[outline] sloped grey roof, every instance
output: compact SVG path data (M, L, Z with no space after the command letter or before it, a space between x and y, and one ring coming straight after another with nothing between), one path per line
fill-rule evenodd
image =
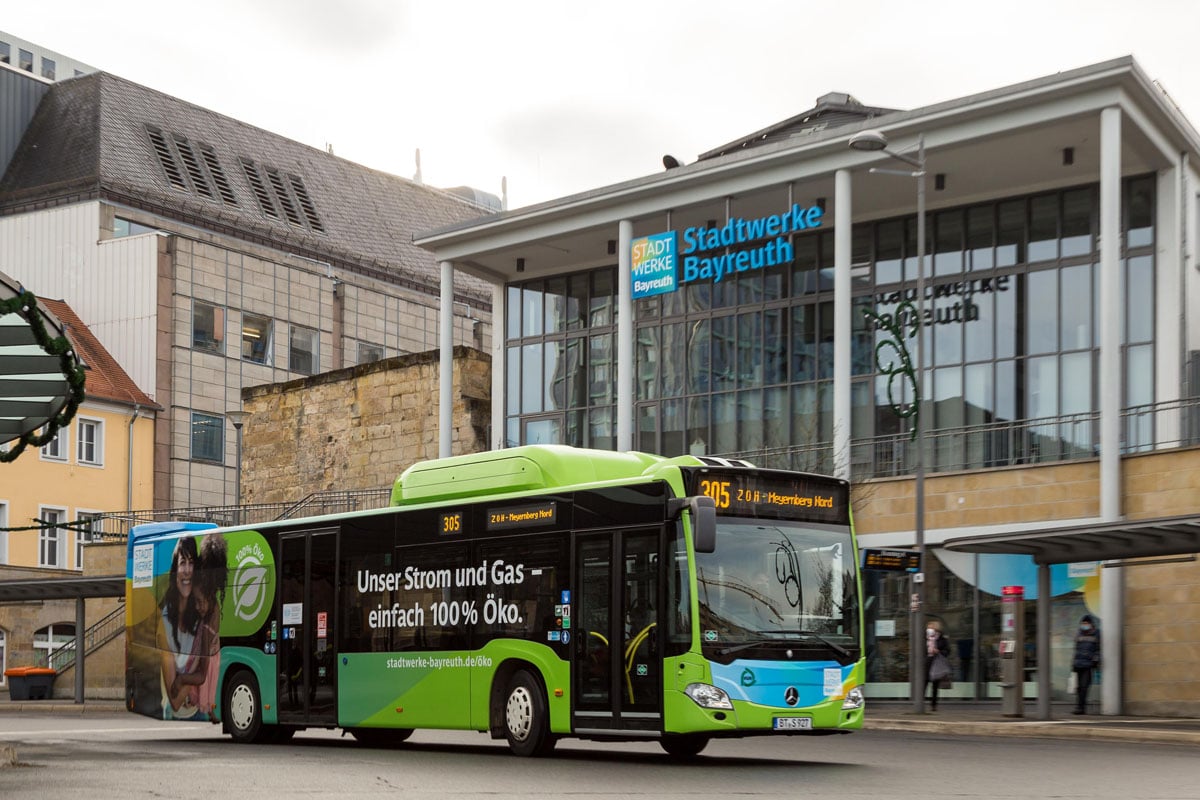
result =
M438 270L429 253L412 245L412 233L487 216L487 211L455 195L355 163L103 72L55 83L41 102L0 184L0 215L90 197L104 198L341 267L376 274L426 292L436 291ZM252 161L269 195L277 200L264 169L273 170L290 188L298 178L301 189L292 195L292 223L276 201L274 218L265 213L241 161ZM456 289L490 304L490 286L457 272ZM183 178L170 177L149 130L158 130ZM198 162L207 197L180 157L179 138ZM307 212L296 199L302 190L309 202ZM216 169L201 156L204 148L215 161ZM221 172L225 186L219 188L213 172Z
M868 119L892 113L897 109L866 106L851 95L841 92L830 92L818 98L814 107L797 115L745 136L699 155L697 160L705 160L790 137L815 133L828 129L861 122Z

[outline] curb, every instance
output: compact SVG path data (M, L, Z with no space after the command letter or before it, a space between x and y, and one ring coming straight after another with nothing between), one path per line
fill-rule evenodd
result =
M35 713L49 713L67 715L80 715L88 713L120 713L126 711L124 704L119 701L109 701L102 700L82 703L75 703L36 701L17 701L0 704L0 712L20 713L24 712Z
M1158 743L1200 746L1200 731L1181 731L1158 729L1137 729L1074 724L1069 722L1014 722L994 723L978 721L965 722L885 719L875 719L864 722L864 729L920 732L943 735L978 736L994 736Z

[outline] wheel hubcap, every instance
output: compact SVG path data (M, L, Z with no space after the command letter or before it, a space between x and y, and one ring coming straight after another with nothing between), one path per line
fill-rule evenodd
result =
M230 723L238 730L243 731L248 729L252 723L255 711L255 703L252 690L246 684L238 684L232 691L230 698Z
M517 687L510 692L506 708L506 718L508 730L513 739L520 742L525 741L531 732L533 712L532 707L532 698L528 690L524 687Z

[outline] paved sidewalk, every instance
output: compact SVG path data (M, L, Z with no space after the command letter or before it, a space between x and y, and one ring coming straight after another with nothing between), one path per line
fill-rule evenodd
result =
M899 730L942 735L983 736L1020 736L1024 737L1166 743L1200 746L1200 719L1132 716L1071 715L1071 704L1052 705L1051 720L1038 720L1036 703L1026 703L1022 717L1008 717L1003 714L999 703L961 703L942 701L937 712L915 713L910 702L877 701L873 704L868 700L865 728L875 730Z
M964 703L943 701L936 713L914 714L909 701L868 701L865 729L906 731L936 735L981 736L1017 736L1021 737L1145 742L1200 746L1200 719L1131 716L1071 715L1069 704L1052 706L1053 720L1038 720L1036 704L1027 702L1023 717L1005 717L998 703ZM126 713L122 700L97 699L78 704L69 699L0 702L0 713L32 713L72 715L95 713Z

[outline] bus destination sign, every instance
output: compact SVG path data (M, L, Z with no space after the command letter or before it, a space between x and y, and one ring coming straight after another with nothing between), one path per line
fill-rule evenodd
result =
M531 505L488 509L486 530L491 531L506 530L525 527L553 525L557 523L557 504L553 501L546 501Z
M691 493L707 495L714 500L717 514L723 516L743 516L788 519L836 524L849 524L849 484L839 480L772 472L767 470L752 471L699 469L691 473L693 485L688 488Z
M869 570L919 572L920 568L920 553L914 550L896 549L863 549L861 553L863 570Z

